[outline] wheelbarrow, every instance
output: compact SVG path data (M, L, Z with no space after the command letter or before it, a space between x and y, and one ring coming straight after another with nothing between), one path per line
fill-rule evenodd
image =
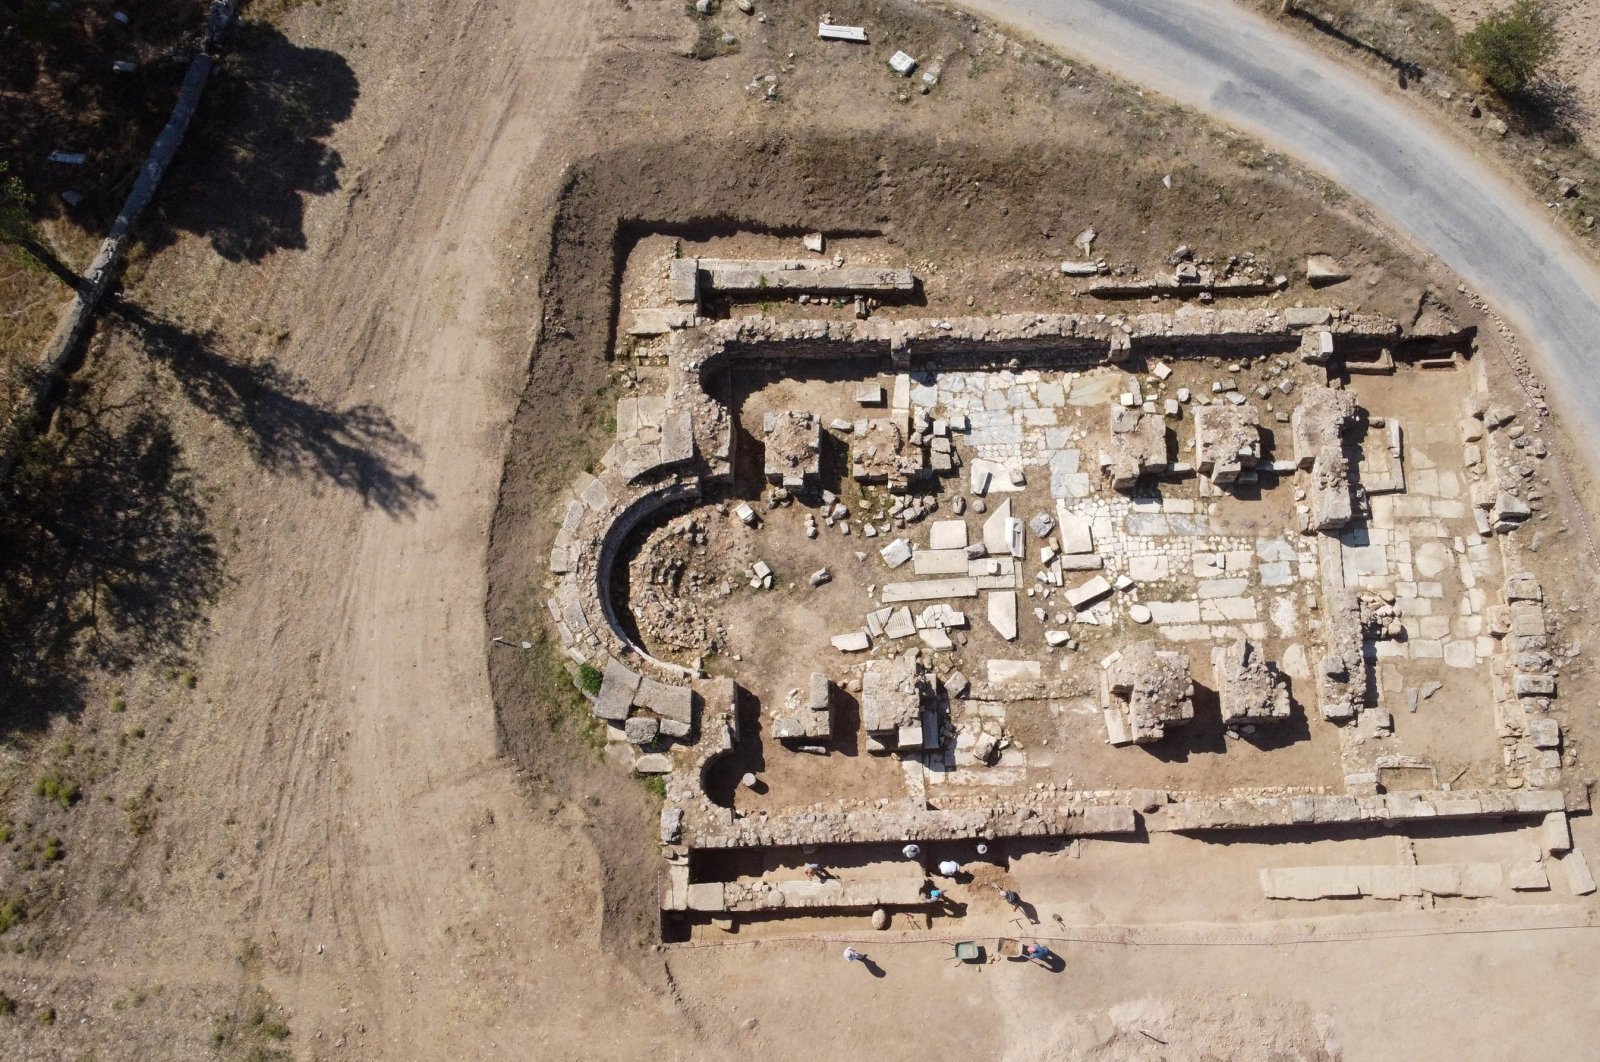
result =
M980 962L982 958L982 948L976 941L958 941L952 944L954 958L958 964L968 964Z
M1012 960L1023 958L1023 945L1021 941L1013 938L1002 938L996 940L996 951L998 956L1003 959Z

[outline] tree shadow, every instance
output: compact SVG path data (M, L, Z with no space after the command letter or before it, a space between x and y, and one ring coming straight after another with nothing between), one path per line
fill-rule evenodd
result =
M19 0L4 5L4 46L0 48L0 151L36 198L29 216L34 220L56 216L64 209L58 193L69 188L88 198L70 213L89 228L103 229L116 212L138 166L168 119L190 55L180 43L198 27L195 8L169 2L140 7L130 25L116 22L105 5L64 4L50 0ZM85 153L81 166L48 161L51 152ZM114 60L137 59L137 71L125 74L112 70Z
M137 332L148 357L170 369L188 401L238 434L260 466L274 473L325 480L360 496L364 504L396 517L411 516L419 505L434 500L416 473L401 471L400 462L414 459L420 451L381 408L367 403L337 409L313 399L304 380L267 361L243 361L216 351L210 335L195 333L119 298L110 301L111 311Z
M1560 143L1571 143L1577 139L1576 131L1587 116L1581 97L1570 83L1560 79L1544 77L1537 80L1512 100L1518 117L1531 130Z
M140 659L177 653L185 648L222 584L221 561L208 525L201 486L164 418L143 400L116 405L78 387L59 406L52 431L27 439L0 500L0 701L0 731L42 728L51 714L81 709L92 672L117 671Z
M243 22L228 34L229 52L214 72L186 142L167 179L168 187L146 229L146 240L159 249L186 232L208 238L218 254L232 261L259 261L275 250L305 248L305 197L326 195L339 189L343 158L326 142L336 127L352 114L360 90L349 62L333 51L297 46L275 28L261 22Z

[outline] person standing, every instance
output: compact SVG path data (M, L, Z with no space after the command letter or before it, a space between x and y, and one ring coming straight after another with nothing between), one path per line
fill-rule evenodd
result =
M938 864L938 872L942 875L948 877L953 877L961 872L961 867L959 863L953 860L946 859Z
M920 846L914 843L908 843L903 847L902 852L904 857L912 860L919 859L922 853Z
M844 950L844 956L846 963L857 962L864 962L866 958L864 954L859 952L852 947L848 946Z

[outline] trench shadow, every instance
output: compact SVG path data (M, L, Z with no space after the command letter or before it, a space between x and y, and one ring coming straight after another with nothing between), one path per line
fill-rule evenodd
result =
M755 774L759 778L766 766L764 729L760 701L751 693L738 699L737 733L741 736L730 752L716 761L707 771L704 788L708 798L716 805L727 808L735 807L737 791L743 776L747 773Z
M358 79L349 63L335 51L297 46L272 25L257 21L242 21L227 34L227 54L214 70L185 144L169 173L158 207L145 226L145 240L159 250L186 233L206 238L221 257L235 262L258 262L276 250L306 248L305 207L308 197L328 195L341 189L342 156L329 142L336 128L352 115L359 93Z
M1194 717L1183 724L1168 728L1160 740L1147 745L1136 746L1154 758L1166 763L1186 763L1192 755L1226 753L1226 729L1223 724L1218 693L1195 682L1192 697Z
M107 301L112 312L136 334L150 359L170 369L188 401L229 428L245 442L258 465L270 472L330 483L361 498L363 504L396 518L407 517L434 500L418 475L402 468L419 457L419 449L380 407L365 403L338 408L313 398L307 382L268 361L247 362L217 351L211 335L194 332L118 297Z
M48 431L26 437L0 503L0 703L0 733L41 730L54 715L77 715L101 676L114 675L145 659L179 660L203 625L206 611L223 587L223 567L201 483L166 418L147 400L112 402L92 384L69 384Z

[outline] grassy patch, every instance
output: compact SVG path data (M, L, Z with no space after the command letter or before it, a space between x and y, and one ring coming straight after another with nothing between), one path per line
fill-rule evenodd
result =
M136 838L145 836L155 823L157 816L153 786L146 786L143 792L137 796L126 799L122 805L128 830Z
M602 723L592 715L587 700L580 694L568 669L568 657L543 631L531 638L533 647L524 653L530 681L531 700L535 704L546 706L545 721L551 729L567 731L597 753L602 753L605 746L605 735ZM580 684L586 681L580 668L578 678Z
M579 687L586 693L592 696L598 696L602 686L603 676L601 671L593 665L587 662L579 666L578 679Z
M220 1018L214 1025L211 1038L213 1046L218 1049L230 1048L241 1057L256 1059L277 1059L291 1057L283 1043L292 1036L291 1028L277 1016L278 1009L271 997L263 990L258 989L238 1011Z
M646 790L660 800L666 800L666 776L658 774L635 774L635 777Z
M690 15L697 23L696 37L688 52L689 56L698 60L704 61L735 54L740 50L737 39L712 22L710 16L700 15L695 9L693 3L688 3L686 7Z
M0 933L4 933L24 921L26 917L26 908L22 900L12 895L0 902Z
M81 798L81 790L76 782L57 768L53 768L37 778L34 787L35 795L58 803L64 808L71 808Z

